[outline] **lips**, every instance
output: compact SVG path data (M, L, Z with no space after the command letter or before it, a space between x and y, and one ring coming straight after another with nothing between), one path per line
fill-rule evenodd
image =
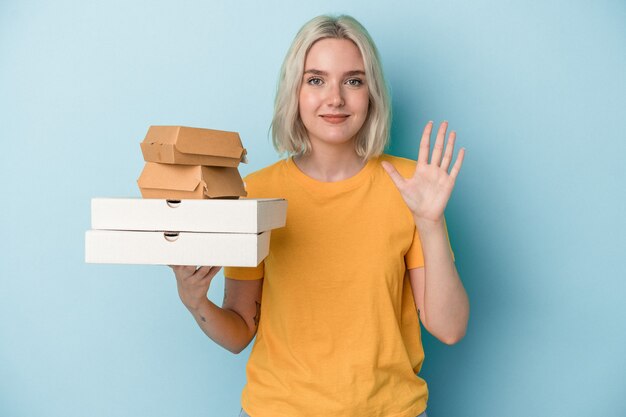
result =
M350 116L346 114L324 114L320 116L320 117L327 122L334 124L342 123L344 121Z

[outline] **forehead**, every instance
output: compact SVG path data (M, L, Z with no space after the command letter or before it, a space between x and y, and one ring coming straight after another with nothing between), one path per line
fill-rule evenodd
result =
M327 71L345 71L364 70L363 60L360 52L357 46L351 40L343 39L325 38L315 42L308 52L305 61L305 71L312 69Z

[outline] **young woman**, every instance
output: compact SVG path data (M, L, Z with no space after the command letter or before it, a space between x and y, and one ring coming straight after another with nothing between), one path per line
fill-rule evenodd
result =
M452 164L455 133L450 133L444 150L447 122L441 123L429 161L432 121L424 129L417 162L383 154L390 130L390 104L377 51L366 30L354 18L321 16L309 21L298 33L284 61L277 92L272 130L275 147L290 156L245 178L249 198L282 197L288 200L287 226L272 232L269 256L257 268L225 268L225 297L221 309L206 298L208 288L219 267L174 267L180 297L202 329L213 341L238 354L256 337L247 367L247 383L242 395L242 416L414 417L425 414L428 393L425 381L417 376L423 360L419 321L438 339L450 345L464 337L469 313L468 299L455 267L444 222L444 211L463 160L463 149Z

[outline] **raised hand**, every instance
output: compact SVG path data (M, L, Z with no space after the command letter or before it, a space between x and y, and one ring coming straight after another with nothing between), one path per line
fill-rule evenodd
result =
M432 120L426 125L421 139L415 174L409 178L405 178L388 162L382 162L383 167L392 179L412 213L416 221L423 221L437 223L443 221L443 214L462 164L465 152L463 148L459 151L456 161L448 173L452 159L456 134L453 130L449 135L444 153L444 144L448 123L444 121L439 128L430 162L428 160L430 149L430 138L433 126Z

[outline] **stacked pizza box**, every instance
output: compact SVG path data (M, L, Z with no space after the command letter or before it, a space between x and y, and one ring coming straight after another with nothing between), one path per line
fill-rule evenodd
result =
M287 203L284 199L256 199L238 198L247 195L237 167L240 162L245 162L246 152L237 133L178 126L151 126L141 146L146 164L137 182L144 198L93 198L91 204L92 230L86 231L86 262L94 263L247 266L257 266L268 255L271 230L285 226Z

